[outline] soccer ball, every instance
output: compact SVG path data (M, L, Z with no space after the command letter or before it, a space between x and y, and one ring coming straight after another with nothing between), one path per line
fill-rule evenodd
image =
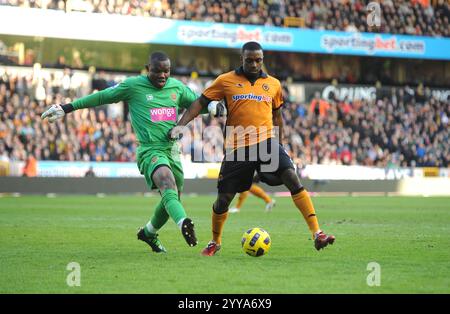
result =
M258 257L266 254L269 250L271 246L271 241L270 236L267 231L261 228L255 227L257 228L252 228L246 231L243 235L241 241L242 248L245 253L251 256Z

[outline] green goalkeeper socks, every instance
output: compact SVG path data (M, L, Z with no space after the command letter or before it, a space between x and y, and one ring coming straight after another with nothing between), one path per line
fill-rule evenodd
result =
M160 201L157 206L151 219L144 228L144 232L147 237L151 235L154 235L159 229L163 227L168 220L169 219L169 215L168 214L164 208L162 201Z
M184 208L180 202L178 198L178 193L174 190L170 189L166 189L162 194L162 203L168 214L175 222L177 224L186 217L186 213Z
M156 208L152 218L151 217L151 222L155 229L159 229L163 227L169 218L169 216L163 205L163 203L164 202L160 201Z
M168 220L170 216L175 222L178 226L186 217L185 210L181 204L178 199L178 194L175 190L167 189L162 194L162 200L159 202L151 219L144 228L144 232L147 237L151 235L155 235L158 230L163 227Z

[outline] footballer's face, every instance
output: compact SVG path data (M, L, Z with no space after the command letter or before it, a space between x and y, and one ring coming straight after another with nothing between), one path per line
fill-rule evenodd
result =
M263 51L261 50L244 50L243 54L242 55L243 69L245 74L252 76L256 76L260 73L263 63Z
M161 61L155 61L149 64L147 67L149 73L148 74L149 79L154 86L158 88L163 88L165 85L170 75L170 61L168 58L167 60Z

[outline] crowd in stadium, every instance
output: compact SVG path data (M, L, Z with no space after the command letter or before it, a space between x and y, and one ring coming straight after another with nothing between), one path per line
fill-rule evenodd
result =
M355 164L385 167L390 166L448 166L450 162L450 145L449 132L450 102L442 102L427 94L419 91L413 95L407 87L392 89L392 95L381 96L375 101L324 100L318 95L306 103L289 102L288 89L283 88L286 100L283 111L285 126L284 131L289 153L297 164ZM110 116L105 108L78 111L67 116L63 123L50 124L41 120L40 115L50 104L66 102L92 91L81 84L70 84L71 74L63 80L51 76L46 79L40 79L32 75L22 76L2 70L0 74L0 160L25 160L30 153L40 160L128 161L135 161L136 144L130 121L120 115ZM222 157L214 147L221 144L217 131L188 143L183 143L183 153L188 157L196 148L205 153L199 160L220 161ZM197 123L195 127L216 126L220 129L224 121L203 116L204 125ZM91 81L95 88L104 88L114 83L98 77ZM183 78L196 92L201 92L204 82Z
M0 160L26 160L29 154L33 155L39 160L67 160L128 161L134 159L135 145L135 139L129 121L124 121L120 116L113 119L107 117L105 111L81 111L67 116L64 123L48 124L42 122L40 115L44 108L48 107L52 104L66 102L86 94L84 86L76 83L73 74L66 70L62 79L52 76L46 80L39 76L31 75L25 76L11 75L5 72L0 76Z
M380 97L374 101L342 101L335 99L327 101L318 97L311 100L310 104L305 105L288 102L285 106L284 117L287 122L285 133L292 151L291 155L294 159L298 156L298 163L307 164L353 164L382 167L399 166L448 166L450 162L449 127L450 103L442 102L431 96L420 92L412 94L410 87L392 88L391 95Z
M369 32L377 32L416 35L437 36L450 36L450 3L445 0L381 0L382 22L380 28L371 28L367 22L367 6L370 0L342 0L338 1L316 0L306 0L302 1L290 0L229 0L225 1L185 0L92 0L0 0L0 4L26 7L88 12L160 17L173 19L230 23L251 24L285 26L289 17L299 19L295 25L313 29L337 30Z

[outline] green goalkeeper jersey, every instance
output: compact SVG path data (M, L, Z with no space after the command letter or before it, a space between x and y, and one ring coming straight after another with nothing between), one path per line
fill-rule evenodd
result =
M197 97L194 92L177 79L169 77L164 87L160 89L152 85L147 76L143 75L128 78L121 83L96 93L81 98L71 103L75 109L80 109L124 101L128 103L133 128L136 135L139 146L157 149L169 149L174 145L175 141L170 141L167 135L169 130L175 126L177 122L177 118L181 108L188 108Z

